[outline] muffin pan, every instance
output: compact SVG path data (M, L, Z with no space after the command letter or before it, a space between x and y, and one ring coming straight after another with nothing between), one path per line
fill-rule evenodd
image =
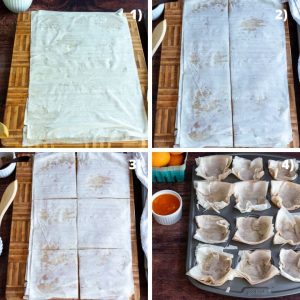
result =
M265 242L258 245L248 245L233 241L232 238L236 231L236 218L248 216L273 216L273 224L275 224L276 216L279 209L271 202L270 190L272 178L268 170L268 159L279 160L284 160L292 157L278 155L258 154L242 154L232 154L232 156L240 156L251 160L257 157L262 157L265 174L260 180L269 181L269 187L267 197L272 207L263 211L256 211L249 213L241 213L235 207L235 201L234 196L231 197L229 205L221 210L219 214L212 210L205 211L200 205L197 209L197 198L193 183L196 180L203 180L203 178L197 176L195 170L196 166L193 167L192 191L189 220L189 230L186 269L186 272L196 265L195 256L195 251L199 242L193 238L197 228L195 220L195 216L204 214L207 215L219 215L225 218L230 224L230 230L229 241L218 245L219 246L226 247L225 252L232 253L234 256L232 267L236 268L239 259L238 252L240 250L271 249L272 253L272 263L279 269L279 253L281 249L289 249L298 250L295 246L283 245L273 245L273 237ZM200 289L218 294L242 298L264 298L288 296L300 293L300 284L289 280L279 275L272 279L263 283L252 286L244 279L236 278L232 281L227 281L223 286L217 287L207 286L189 277L191 283ZM231 174L222 182L236 183L241 181L235 175ZM300 184L300 175L293 182ZM299 208L291 213L300 212Z

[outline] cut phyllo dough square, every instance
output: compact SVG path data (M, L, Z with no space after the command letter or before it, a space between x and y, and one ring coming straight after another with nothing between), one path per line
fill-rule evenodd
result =
M34 249L53 250L66 250L77 249L77 202L68 200L56 200L35 201L33 208L32 217L33 217L32 228L33 237L32 246Z
M79 265L80 287L81 299L128 299L134 292L134 288L132 270L132 260L130 252L120 249L96 249L92 250L79 250Z
M75 153L39 153L34 156L33 173L33 194L32 196L33 200L54 199L63 199L76 198L77 195L76 190L76 164Z
M29 285L27 291L30 298L28 299L78 299L78 275L77 250L33 250L31 254L32 256L31 263L29 268L30 280L28 281Z
M117 153L78 153L78 171L77 180L78 198L129 198L130 194L129 185L130 187L129 166L127 154Z
M130 248L130 210L129 199L80 199L78 202L78 248L81 249L110 248L121 248L125 247Z

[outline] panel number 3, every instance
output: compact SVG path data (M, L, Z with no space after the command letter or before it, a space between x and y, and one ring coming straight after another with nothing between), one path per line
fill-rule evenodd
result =
M129 169L131 170L135 170L136 168L136 161L134 160L129 160Z

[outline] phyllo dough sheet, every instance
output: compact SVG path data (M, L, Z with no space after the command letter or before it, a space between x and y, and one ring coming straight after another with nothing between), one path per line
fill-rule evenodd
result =
M286 147L292 140L292 135L288 86L287 65L284 22L276 19L276 10L283 8L280 0L184 0L184 6L182 28L181 65L176 127L177 131L175 146L184 147L209 147L214 146L231 147Z
M235 147L286 147L292 140L292 135L288 86L287 63L284 22L276 19L276 10L283 10L282 0L230 0L230 10L229 14L230 32L231 76L233 111L234 141Z
M230 77L229 60L229 38L228 15L228 0L221 0L217 1L207 0L185 0L184 5L182 31L182 39L180 72L179 95L176 126L177 131L176 140L176 144L180 147L217 147L222 146L229 147L233 146L232 118L231 105Z
M35 300L60 298L58 299L77 299L80 294L80 299L128 299L134 292L134 286L132 268L130 190L128 155L120 153L77 153L77 160L78 173L76 175L76 158L75 153L44 153L35 155L33 170L33 192L49 177L49 182L33 194L32 205L29 250L27 265L25 298ZM89 197L84 194L90 190L82 190L83 199L77 193L80 183L86 185L86 178L90 178L98 169L102 170L102 174L109 173L110 181L101 182L102 186L97 186L97 191L93 193L93 197ZM53 185L62 186L62 182L66 188L60 192L60 198L53 197ZM110 186L116 180L117 185ZM55 181L52 180L55 173ZM118 195L114 191L118 189ZM36 199L34 195L39 195Z
M37 11L31 13L31 35L29 95L26 109L23 139L23 146L47 143L74 143L143 140L147 140L147 120L142 93L135 60L131 36L126 16L121 11L114 13L88 12L59 12Z

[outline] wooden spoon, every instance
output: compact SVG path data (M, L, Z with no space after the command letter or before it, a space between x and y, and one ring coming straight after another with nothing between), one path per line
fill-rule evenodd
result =
M165 36L167 28L167 22L168 21L164 20L158 24L155 28L152 35L152 55L154 55L157 50L162 42Z
M2 196L0 204L0 226L1 228L1 223L6 212L13 201L14 200L17 193L18 187L18 181L16 180L14 181L8 185ZM1 255L3 248L3 243L1 237L0 238L0 255Z
M153 7L156 6L160 5L160 4L172 2L176 2L179 0L154 0L153 3Z
M5 138L9 137L9 133L8 129L5 124L4 124L0 122L0 138L3 139L1 138Z

